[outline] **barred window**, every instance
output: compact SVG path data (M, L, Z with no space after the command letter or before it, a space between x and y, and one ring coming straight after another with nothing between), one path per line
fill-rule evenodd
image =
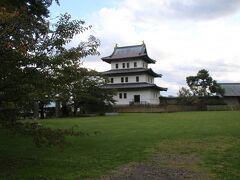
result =
M139 82L139 76L136 76L136 82Z

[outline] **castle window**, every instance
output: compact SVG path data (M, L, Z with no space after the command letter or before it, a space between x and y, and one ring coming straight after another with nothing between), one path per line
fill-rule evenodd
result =
M122 93L119 93L119 98L122 99Z
M111 83L114 83L114 78L111 78Z
M121 78L121 82L123 83L124 82L124 78L122 76Z
M136 76L136 82L139 82L139 76Z
M134 62L134 68L138 67L137 66L137 62Z
M128 62L127 64L127 68L129 68L130 67Z
M128 77L125 77L125 82L128 82Z
M115 68L118 69L118 64L115 64Z
M127 97L127 93L124 93L124 99L128 98Z
M125 63L123 63L122 66L122 68L125 68Z

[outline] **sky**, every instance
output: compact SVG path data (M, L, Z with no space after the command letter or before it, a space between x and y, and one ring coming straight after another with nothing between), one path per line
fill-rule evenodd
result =
M92 25L92 29L88 32L75 37L69 46L75 46L83 39L91 33L101 41L101 45L99 49L100 56L91 56L83 60L83 66L100 71L110 70L110 65L102 61L101 57L108 56L112 53L115 45L124 46L142 44L142 40L146 44L149 57L157 61L156 63L149 66L157 73L162 74L162 78L155 79L155 83L159 86L168 88L168 92L163 92L162 95L167 96L176 96L178 91L182 86L186 87L186 77L192 75L196 75L199 70L203 69L207 69L212 77L219 82L240 82L240 0L60 0L60 6L54 4L50 7L51 17L53 19L66 12L72 15L72 19L79 19L84 20L87 24Z

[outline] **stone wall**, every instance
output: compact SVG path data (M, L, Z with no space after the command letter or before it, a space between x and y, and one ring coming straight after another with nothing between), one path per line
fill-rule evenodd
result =
M201 110L201 108L197 106L190 106L172 105L165 105L163 106L118 106L114 107L114 111L117 112L172 112L189 111L197 111Z
M223 99L226 104L230 106L239 106L240 104L240 97L224 97Z
M226 111L233 110L231 111L236 110L240 110L240 106L238 105L208 105L207 108L208 111Z
M191 106L173 105L163 105L161 106L115 106L114 108L114 112L176 112L193 111L202 111L203 109L199 106ZM219 105L212 105L204 108L205 110L210 111L227 111L240 110L240 106Z

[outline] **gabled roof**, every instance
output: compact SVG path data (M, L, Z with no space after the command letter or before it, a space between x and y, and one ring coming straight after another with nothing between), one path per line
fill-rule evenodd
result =
M144 82L142 83L125 83L109 84L105 85L104 88L109 89L139 89L137 90L142 89L147 89L145 88L152 89L156 89L160 91L167 91L167 88L160 87L155 84L153 84Z
M101 72L105 75L111 76L124 75L137 74L141 74L145 73L150 75L154 77L162 77L162 75L160 74L155 73L150 67L150 69L142 68L132 68L130 69L116 69L103 72Z
M111 63L112 61L119 60L134 59L138 58L142 59L148 63L155 63L155 60L152 59L148 56L146 46L144 43L140 45L127 46L121 47L115 47L113 53L109 56L101 58L104 61L108 63Z
M240 96L240 83L218 83L225 91L224 96Z

